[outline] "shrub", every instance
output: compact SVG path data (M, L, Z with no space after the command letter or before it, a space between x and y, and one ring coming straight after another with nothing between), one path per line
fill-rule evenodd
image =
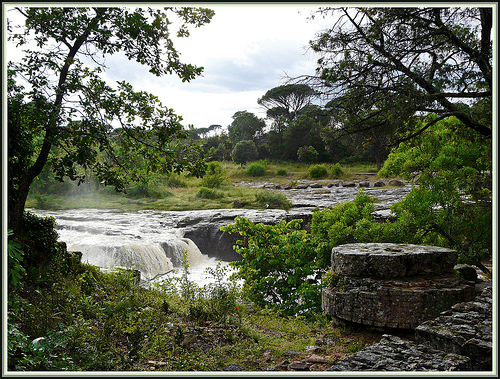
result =
M414 139L401 143L398 148L392 151L379 173L381 177L402 175L407 180L418 179L419 186L412 189L403 200L391 208L398 218L397 224L403 234L421 244L431 244L451 248L459 252L459 262L482 266L480 260L492 254L492 177L491 140L476 134L466 128L453 116L433 124ZM425 122L431 123L438 117L430 114L425 121L415 121L415 130L421 130Z
M323 177L327 176L327 170L325 166L323 165L313 165L308 168L308 175L309 177L314 179Z
M246 174L253 177L261 176L265 175L266 167L263 165L259 163L253 163L249 165L246 170Z
M219 193L219 192L209 188L203 187L201 188L200 188L196 196L199 198L208 199L213 199L222 198L223 196L223 194Z
M292 207L292 203L286 197L286 196L278 192L265 191L267 192L257 193L256 198L257 203L263 207L273 209L283 209L287 210Z
M277 175L280 176L285 176L287 175L287 171L283 169L278 169L277 171Z
M341 163L337 163L333 165L332 164L330 171L331 169L331 174L332 178L339 178L344 172L340 164Z
M185 188L187 187L187 183L179 178L178 175L172 174L168 176L166 182L166 186L172 188Z
M212 188L217 188L221 187L225 180L225 176L223 174L223 169L219 162L213 161L208 164L207 169L205 175L202 179L201 184L203 187Z
M244 258L240 261L231 262L230 265L238 269L233 278L244 279L243 290L250 300L259 306L266 307L270 304L289 316L313 314L321 311L321 290L320 279L322 272L317 270L315 245L311 243L310 236L306 231L300 229L302 220L283 221L276 225L255 224L248 219L238 216L233 223L220 229L229 233L237 233L244 236L244 240L238 240L234 249Z

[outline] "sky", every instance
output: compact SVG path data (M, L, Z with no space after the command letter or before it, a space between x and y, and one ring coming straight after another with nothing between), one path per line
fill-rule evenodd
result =
M309 21L310 14L318 6L296 5L217 5L203 4L201 6L215 10L215 14L210 23L199 28L192 28L190 37L174 40L184 62L204 67L203 75L189 82L184 83L176 76L166 76L159 78L148 73L146 69L135 63L124 59L114 62L115 56L107 60L111 69L106 75L110 80L128 80L136 90L144 90L157 95L164 105L175 110L177 114L182 116L184 124L190 124L197 128L205 128L215 124L227 127L233 120L232 116L239 111L253 112L257 117L265 118L265 110L256 103L268 90L283 84L286 75L291 77L306 74L314 74L316 57L306 50L310 40L327 24L322 20Z
M307 48L311 39L319 32L332 24L332 20L324 20L322 18L308 19L311 14L319 5L295 4L272 5L264 4L209 4L201 3L195 5L213 9L215 14L210 23L197 28L191 27L189 37L175 40L175 46L180 53L182 62L204 67L203 74L190 82L183 83L176 75L159 77L149 73L146 67L117 54L106 58L106 64L109 68L104 75L107 80L114 82L124 80L132 84L135 90L143 90L158 96L163 105L173 109L175 113L182 116L184 125L192 124L195 128L205 128L215 124L226 127L233 121L232 116L239 111L253 112L257 117L265 118L265 110L256 103L269 89L285 84L284 78L314 73L317 58ZM13 53L7 49L7 60Z

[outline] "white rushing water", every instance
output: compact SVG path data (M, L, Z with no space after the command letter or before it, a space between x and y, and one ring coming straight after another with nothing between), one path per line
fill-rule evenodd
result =
M187 252L189 267L189 279L201 286L213 282L213 277L205 272L209 268L215 269L218 263L223 267L228 267L228 262L223 262L203 254L191 240L183 237L182 230L173 227L174 223L172 219L175 215L171 212L146 211L134 212L116 212L111 210L93 209L81 209L54 211L48 211L29 209L36 215L45 217L50 216L55 218L60 241L66 242L68 251L78 251L82 253L82 262L97 266L103 269L115 269L121 267L136 269L141 272L141 278L147 281L156 280L174 275L179 276L181 272L183 253Z

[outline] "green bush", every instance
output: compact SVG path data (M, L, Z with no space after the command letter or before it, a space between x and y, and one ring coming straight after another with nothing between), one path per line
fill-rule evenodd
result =
M175 174L172 174L167 177L166 183L165 183L167 187L174 188L185 188L187 187L187 183L179 178L179 176Z
M401 144L389 156L379 173L380 177L401 176L408 180L418 180L419 186L412 189L402 201L392 206L392 210L398 218L397 224L401 234L406 234L407 238L422 244L431 244L451 248L459 252L459 262L480 265L483 258L491 256L492 252L492 150L491 140L483 137L463 127L459 120L453 116L433 124L417 137ZM416 120L413 126L417 130L422 130L425 123L431 122L438 117L430 114L426 120Z
M201 188L200 188L196 196L199 198L208 199L215 199L222 198L223 196L223 194L215 190L209 188L203 187Z
M287 171L284 169L278 169L277 171L277 175L280 176L285 176L287 175Z
M327 176L327 170L325 166L323 165L313 165L308 168L308 176L311 178L315 179L325 177Z
M256 196L256 202L261 206L266 208L275 209L283 209L287 210L291 208L292 204L285 195L281 194L283 193L268 191L264 192L258 193L254 196Z
M260 176L264 176L266 171L266 167L263 165L259 163L252 163L247 167L246 171L245 171L247 175L254 177Z
M333 165L332 165L330 169L332 178L339 178L344 172L340 164L341 163L337 163Z
M255 224L248 219L238 216L234 223L221 228L224 231L244 236L244 240L238 240L234 248L243 257L241 261L232 262L229 264L239 270L232 276L237 279L244 279L243 290L245 295L257 305L264 307L272 305L287 315L300 315L317 314L321 309L321 289L320 280L322 272L318 268L316 264L316 250L309 234L300 228L302 220L283 221L276 225Z
M67 274L67 270L72 266L66 262L69 258L64 244L57 241L59 236L56 230L55 218L51 217L39 217L31 212L24 212L23 219L23 230L16 235L16 239L24 253L23 260L21 263L25 270L27 280L36 282L40 285L51 285L62 275Z
M150 198L159 199L171 196L174 195L165 188L170 186L182 185L180 181L171 176L168 178L163 177L159 175L154 175L144 181L132 184L127 190L126 195L127 197L136 199L143 198Z
M213 161L208 164L206 172L200 184L204 187L211 188L220 188L223 184L226 178L225 178L222 167L220 163L216 161Z

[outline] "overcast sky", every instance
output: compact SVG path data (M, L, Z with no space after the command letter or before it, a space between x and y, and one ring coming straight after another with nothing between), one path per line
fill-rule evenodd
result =
M183 83L177 76L163 77L159 78L148 73L146 69L135 63L113 57L106 61L111 68L107 72L108 78L115 80L128 80L136 89L145 90L158 96L164 105L174 109L176 113L182 116L185 124L192 124L196 128L204 128L216 123L225 127L229 125L235 112L246 110L264 119L266 113L257 103L257 99L262 96L270 89L283 84L284 75L295 76L314 73L316 58L307 49L308 43L326 24L324 20L309 20L309 16L316 6L298 5L206 5L202 6L215 10L215 14L210 24L191 30L191 36L176 41L176 45L184 62L204 67L203 75L188 83Z
M183 117L183 124L192 124L196 128L204 128L216 123L225 127L231 123L234 112L246 110L264 119L266 113L257 103L257 99L265 94L267 90L283 84L284 75L295 76L314 73L316 58L312 53L307 51L309 41L314 38L315 34L333 22L317 18L311 22L309 18L311 12L317 9L317 5L295 5L235 4L222 5L199 4L216 12L210 23L199 28L192 28L190 37L175 40L175 46L181 54L183 62L205 67L203 75L188 83L184 83L176 76L157 77L147 72L147 68L118 55L114 55L106 59L106 64L109 68L105 74L107 79L114 81L125 80L131 83L136 90L145 90L158 96L164 105L170 108ZM7 50L7 60L12 56L12 51Z

